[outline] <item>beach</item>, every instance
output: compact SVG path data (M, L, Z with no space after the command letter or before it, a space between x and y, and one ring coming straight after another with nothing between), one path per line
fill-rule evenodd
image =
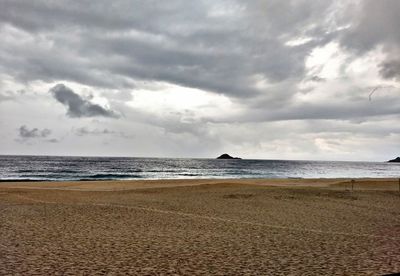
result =
M350 179L222 179L106 181L48 182L0 182L0 275L18 274L27 275L93 275L273 275L375 275L400 272L400 196L398 179L356 179L352 186Z

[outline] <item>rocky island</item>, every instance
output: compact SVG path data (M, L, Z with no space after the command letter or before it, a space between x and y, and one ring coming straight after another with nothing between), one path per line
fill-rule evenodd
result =
M400 162L400 157L398 157L397 158L387 161L389 162Z
M238 157L233 157L228 154L224 153L226 154L223 154L216 158L219 159L242 159Z

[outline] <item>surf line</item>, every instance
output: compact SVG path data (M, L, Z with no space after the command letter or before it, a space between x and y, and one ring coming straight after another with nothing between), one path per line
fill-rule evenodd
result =
M231 219L219 217L209 216L183 212L177 211L165 210L153 208L137 206L126 205L120 204L98 203L59 203L51 201L47 201L35 199L27 196L17 195L19 197L33 202L45 204L55 204L75 206L89 206L110 207L123 208L128 209L145 211L164 214L168 214L197 219L203 219L237 224L248 225L270 228L283 230L303 232L308 232L318 234L325 234L341 236L358 237L372 238L385 239L396 240L400 240L400 238L378 235L364 234L350 233L346 232L326 231L314 229L304 228L290 227L270 224L254 222L238 220Z

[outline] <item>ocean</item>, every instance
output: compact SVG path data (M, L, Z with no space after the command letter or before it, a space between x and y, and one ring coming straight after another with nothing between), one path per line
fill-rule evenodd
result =
M34 181L102 180L166 179L220 178L373 178L400 177L400 163L372 162L315 161L277 160L250 160L246 159L238 160L194 159L166 158L139 158L117 157L75 157L53 156L18 156L2 155L0 159L0 181L8 180L19 181L27 180Z

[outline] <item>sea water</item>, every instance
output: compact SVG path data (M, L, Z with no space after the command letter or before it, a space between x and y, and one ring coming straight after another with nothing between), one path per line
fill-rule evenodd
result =
M205 178L362 178L373 178L400 177L400 163L374 162L313 161L281 160L251 160L247 159L237 160L197 159L163 158L99 157L73 157L51 156L18 156L2 155L0 159L0 180L43 180L56 181L79 180L121 180L144 179L182 179Z

